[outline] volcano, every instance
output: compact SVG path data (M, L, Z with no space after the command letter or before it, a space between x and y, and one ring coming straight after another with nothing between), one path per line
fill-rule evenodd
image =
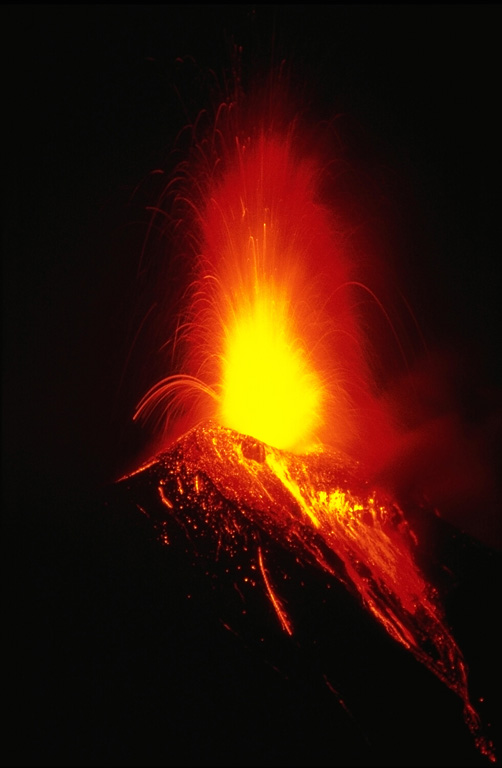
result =
M300 571L314 571L325 580L322 611L332 623L338 607L332 604L332 589L341 583L387 632L461 699L465 721L481 754L495 762L494 745L484 737L480 718L471 702L465 661L449 626L436 588L430 583L419 565L420 544L401 507L382 489L373 488L361 475L361 467L341 453L322 449L301 455L282 451L210 421L190 430L167 450L118 481L118 489L152 522L160 542L184 551L202 570L203 578L213 581L218 573L228 583L221 588L230 595L217 610L224 627L239 635L244 615L249 622L250 607L267 599L284 634L295 637L297 598L287 594ZM343 703L325 672L321 672L326 684ZM292 561L288 570L284 566L284 557ZM263 620L252 630L260 633Z

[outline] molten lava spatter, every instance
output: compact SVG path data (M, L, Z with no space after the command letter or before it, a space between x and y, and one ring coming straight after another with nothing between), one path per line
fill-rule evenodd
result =
M344 450L371 445L383 442L392 426L373 390L357 308L364 286L355 280L355 271L346 254L338 220L319 199L320 163L313 154L301 157L295 144L295 124L273 130L259 123L244 140L240 124L213 171L208 170L209 160L200 148L187 187L196 175L197 190L203 189L192 205L197 212L191 239L195 241L194 276L176 337L184 347L179 373L156 384L140 402L135 418L161 412L167 421L166 443L172 433L173 414L181 408L191 413L184 430L207 418L279 448L301 453L323 442ZM184 204L191 190L179 194Z

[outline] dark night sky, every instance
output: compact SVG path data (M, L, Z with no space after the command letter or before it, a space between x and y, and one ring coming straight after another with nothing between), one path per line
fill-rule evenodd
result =
M131 423L132 408L151 382L144 368L152 351L137 352L125 363L148 299L134 277L147 225L142 194L134 194L152 169L169 165L175 138L188 118L204 107L194 73L227 68L227 41L242 42L247 69L266 68L273 42L275 60L285 56L310 90L320 119L344 114L344 125L358 127L353 149L367 153L360 163L393 210L394 269L432 349L452 352L475 400L472 418L482 420L491 461L500 441L502 376L499 327L501 122L499 113L500 11L495 5L427 5L423 6L265 5L177 5L3 6L4 106L5 147L3 254L3 444L5 535L9 621L5 624L15 643L7 664L13 671L9 707L13 716L4 764L98 765L183 764L180 749L190 740L185 764L209 764L222 756L207 734L219 721L209 687L224 667L227 689L216 698L228 718L232 667L251 701L259 686L250 671L243 673L242 649L202 641L200 626L213 627L208 609L200 621L185 608L186 633L174 636L164 610L167 566L145 529L129 516L103 519L100 501L107 486L139 451L143 437ZM241 721L235 715L229 757L239 764L294 764L294 750L277 745L289 736L285 724L273 718L261 753L252 731L261 720L246 707ZM197 695L183 697L166 745L162 736L163 695L195 680L205 660L208 664ZM484 541L500 541L500 494L477 512L469 530ZM490 565L464 593L470 611L476 603L495 612L496 585L485 580L500 571ZM291 690L279 690L255 657L255 674L272 701L292 716ZM486 652L485 675L495 646L487 623L476 640L465 629L466 641L475 656ZM173 88L179 77L178 57L192 57L195 63L181 103ZM292 700L307 698L312 720L307 721L305 740L314 739L314 693L299 687ZM325 738L326 764L345 764L348 744L330 754ZM403 759L403 752L382 741L382 760ZM164 662L164 649L178 657L183 673ZM168 599L175 605L181 589L179 576ZM189 736L180 734L188 721L200 723ZM448 765L447 748L440 745L438 764ZM471 554L465 573L475 573L476 556ZM406 737L419 740L425 721ZM189 636L190 655L182 646Z

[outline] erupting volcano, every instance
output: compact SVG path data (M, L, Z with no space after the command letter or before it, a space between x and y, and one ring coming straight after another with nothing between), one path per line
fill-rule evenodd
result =
M466 722L481 753L495 761L493 746L483 735L480 720L470 699L465 661L446 620L439 594L416 561L417 538L401 501L373 478L379 456L395 451L400 427L377 389L368 355L368 340L360 308L363 298L378 301L349 256L342 211L334 211L322 195L325 156L285 106L286 100L275 86L258 98L241 95L223 104L211 129L202 138L196 125L192 149L175 178L174 228L185 227L184 258L191 254L191 281L175 335L179 369L153 386L139 404L134 418L155 417L162 433L161 447L150 460L119 481L152 520L163 542L183 541L205 556L206 571L218 560L228 562L227 574L241 596L244 611L248 589L263 590L287 636L296 633L293 619L270 573L271 544L287 549L302 566L321 570L328 580L340 581L388 632L462 699Z

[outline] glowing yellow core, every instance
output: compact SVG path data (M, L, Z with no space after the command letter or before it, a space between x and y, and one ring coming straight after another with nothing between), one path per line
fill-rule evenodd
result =
M305 450L315 439L315 433L321 422L322 388L319 378L314 371L305 351L305 344L293 332L289 303L272 288L265 286L255 293L251 300L247 297L235 304L231 316L231 322L225 326L220 419L223 424L278 448L293 451Z

